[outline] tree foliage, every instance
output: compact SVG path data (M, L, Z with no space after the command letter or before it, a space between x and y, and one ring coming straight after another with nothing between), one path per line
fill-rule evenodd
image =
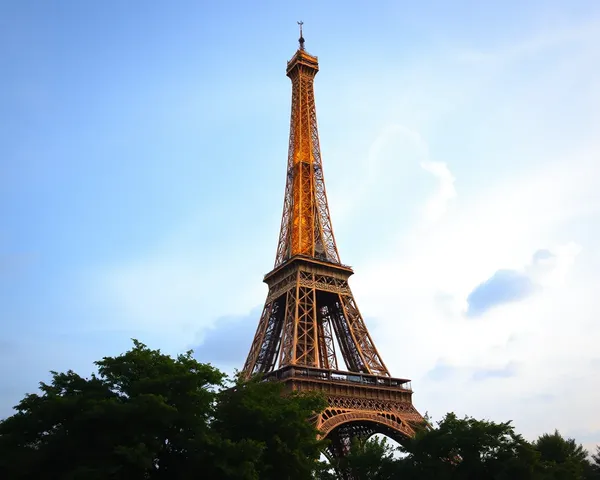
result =
M320 473L318 478L321 480L334 480L340 477L342 473L351 473L353 478L358 480L362 479L377 480L391 480L397 478L399 464L397 460L394 456L394 448L388 443L386 438L371 437L370 439L354 438L348 455L339 459L332 459L330 463L325 466Z
M377 439L354 443L348 457L333 463L338 470L348 469L356 480L383 480L399 478L410 480L438 479L443 480L543 480L566 479L574 480L595 478L583 448L571 439L564 440L557 431L551 435L544 435L532 444L516 433L510 422L500 423L477 420L469 417L459 418L450 412L433 428L420 430L414 438L404 440L395 455L391 447ZM325 470L319 477L323 480L331 480L337 477Z
M222 392L216 405L214 430L220 436L238 443L250 438L262 447L261 460L255 464L259 479L297 480L311 478L316 466L316 461L324 447L324 441L317 441L317 430L308 419L316 412L322 411L327 405L321 396L296 393L285 394L283 384L279 382L261 382L259 378L244 382L238 379L234 387Z
M592 466L588 460L588 454L582 446L577 444L575 440L570 438L566 439L556 430L551 434L543 434L534 442L534 446L540 455L541 466L546 478L560 480L576 480L590 478L593 470Z
M600 479L600 445L596 445L596 452L592 454L591 459L591 469L593 473L593 478L596 479Z
M282 465L273 462L287 462L301 474L278 478L310 478L309 465L314 465L322 446L316 441L316 431L307 420L322 407L319 397L298 395L282 400L282 385L267 382L239 383L231 390L225 389L225 375L211 366L197 362L189 352L174 359L135 341L133 348L124 354L96 362L98 373L86 379L71 371L64 373L52 372L52 382L40 384L40 393L27 395L16 407L17 413L0 423L0 478L15 479L37 478L52 479L197 479L200 471L205 478L268 479ZM286 426L271 438L280 423Z
M407 456L399 463L408 478L466 479L494 479L533 478L537 455L532 446L516 433L510 423L497 423L469 418L460 419L450 412L435 428L419 431L415 437L404 442L401 449Z
M354 439L347 457L327 463L318 460L327 443L317 439L317 432L311 419L327 405L320 395L285 392L284 384L256 379L245 382L238 378L231 382L216 368L196 361L190 351L173 359L134 340L133 348L121 355L96 361L97 373L86 379L71 371L61 373L53 372L50 383L40 383L40 392L27 395L15 408L16 414L0 422L0 479L97 480L103 479L154 480L173 479L306 480L314 478L333 480L342 472L350 472L355 480L426 479L453 480L551 480L600 478L600 446L589 462L586 451L572 439L565 439L556 431L529 443L516 433L510 423L497 423L449 414L434 427L418 431L414 438L406 439L398 449L392 448L384 438Z

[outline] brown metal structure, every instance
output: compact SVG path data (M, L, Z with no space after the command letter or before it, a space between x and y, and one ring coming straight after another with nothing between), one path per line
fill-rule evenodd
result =
M318 59L305 51L303 37L300 29L300 47L287 65L287 75L292 81L292 102L286 184L281 228L274 269L264 277L269 291L254 339L243 370L245 378L262 373L266 378L285 382L291 390L316 390L324 393L330 406L316 419L321 436L331 438L330 455L343 455L353 436L369 436L375 433L383 433L397 440L414 435L414 427L424 421L412 404L412 392L409 379L392 378L373 342L347 282L354 271L341 263L332 228L324 181L317 125L313 84L318 68ZM338 356L343 360L345 369L338 364Z

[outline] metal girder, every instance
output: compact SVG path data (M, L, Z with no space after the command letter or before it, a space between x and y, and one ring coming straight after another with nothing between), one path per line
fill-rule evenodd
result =
M349 275L332 263L317 273L312 271L310 262L291 261L285 268L287 273L282 280L278 279L271 286L247 360L243 370L248 376L257 373L266 373L287 365L337 369L338 362L335 345L338 342L340 355L349 371L389 376L389 372L379 354L357 307L348 283L343 277Z

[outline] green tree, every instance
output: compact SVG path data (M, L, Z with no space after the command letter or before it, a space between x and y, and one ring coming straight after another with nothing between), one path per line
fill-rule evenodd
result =
M591 457L592 461L591 462L591 468L593 474L590 476L595 479L600 479L600 445L596 445L596 451Z
M340 459L335 459L323 469L318 478L321 480L333 480L341 476L341 472L351 472L352 478L358 480L389 480L397 478L399 471L399 460L394 457L395 448L391 447L388 443L386 438L372 437L368 439L357 438L353 439L348 455Z
M450 412L434 429L419 431L414 438L406 440L401 448L407 455L403 462L403 467L409 478L464 479L528 479L535 478L535 470L537 462L537 454L530 444L517 434L509 422L497 423L469 418L460 419Z
M539 453L544 474L544 478L560 480L576 480L588 478L591 473L591 467L586 450L573 439L566 439L556 430L551 434L543 434L533 444L535 448Z
M405 438L398 450L399 455L394 455L394 451L386 442L374 439L367 441L357 441L352 444L349 454L344 459L334 460L331 466L339 471L348 470L358 479L375 479L380 480L398 478L409 480L437 479L442 480L531 480L541 478L538 467L539 455L533 446L516 433L510 422L498 423L477 420L468 417L461 419L450 413L434 427L419 430L414 438ZM319 478L326 480L336 478L329 472L323 472Z
M211 366L197 362L190 351L174 359L135 341L133 349L119 356L106 358L96 363L99 372L87 379L71 371L64 373L52 372L51 383L40 383L40 393L27 395L16 407L17 413L0 423L0 478L13 480L36 478L68 480L121 479L196 479L200 474L203 478L256 480L269 477L262 474L282 468L290 473L276 478L311 478L310 466L319 448L314 431L307 420L322 404L320 398L299 396L282 397L281 388L268 382L237 383L233 390L224 389L225 375Z
M45 478L140 478L144 472L162 469L166 461L166 451L178 449L182 434L178 432L176 441L172 433L184 428L197 430L201 439L206 433L206 422L203 417L207 415L213 394L204 387L221 383L222 375L210 367L198 367L193 374L190 370L191 357L183 355L176 362L136 342L130 352L115 358L106 358L97 363L99 374L86 379L71 371L64 373L52 372L51 384L40 383L41 394L29 394L16 406L17 414L0 423L0 466L9 473L8 478L30 478L45 472ZM199 393L181 400L181 387L172 389L175 380L187 385L193 382ZM184 418L192 409L191 418Z
M237 379L233 387L223 391L219 396L213 428L220 437L228 439L235 443L250 439L263 447L262 454L256 465L258 476L261 480L293 480L310 479L315 471L319 457L325 445L324 441L317 440L317 431L313 423L308 420L326 407L325 399L320 395L312 393L285 392L285 385L279 382L262 382L259 377L246 382Z

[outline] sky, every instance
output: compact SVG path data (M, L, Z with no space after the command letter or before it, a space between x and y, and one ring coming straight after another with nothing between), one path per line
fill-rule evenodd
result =
M172 355L194 348L196 357L231 372L243 366L268 289L261 279L273 266L285 185L291 89L284 67L297 48L297 20L303 20L306 49L320 59L315 88L323 163L332 220L342 261L355 269L350 285L373 338L393 376L412 379L414 406L437 421L448 411L499 421L510 420L528 440L556 429L589 447L600 443L600 109L600 3L593 1L276 2L110 1L105 2L9 0L0 3L0 371L0 418L54 370L91 374L94 360L128 350L132 337Z

